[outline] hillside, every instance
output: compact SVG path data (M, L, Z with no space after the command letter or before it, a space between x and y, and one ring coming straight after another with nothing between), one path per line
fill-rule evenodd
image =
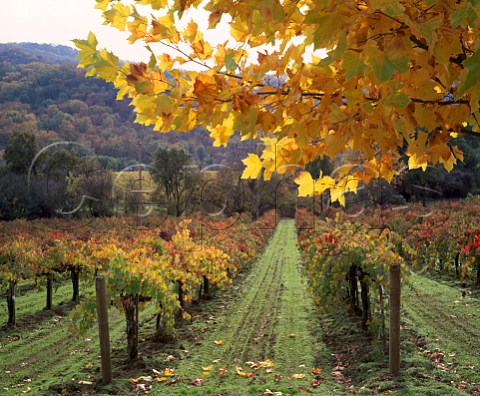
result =
M238 168L244 168L240 160L246 157L248 152L255 152L255 141L240 142L238 137L232 138L228 148L212 148L209 133L200 127L188 134L176 133L160 134L152 129L134 123L135 115L127 101L116 101L116 92L112 85L95 78L86 78L83 70L77 68L76 51L68 47L42 44L22 43L18 44L0 44L0 154L14 131L32 131L36 136L40 147L44 147L54 142L63 141L81 142L92 149L104 166L119 171L138 159L138 141L142 141L142 161L149 163L152 154L159 145L179 145L191 154L200 166L222 163ZM470 191L478 191L480 187L480 147L477 139L467 138L458 142L465 154L463 163L458 164L455 170L449 174L441 168L432 167L425 173L414 171L400 178L396 186L371 187L370 195L375 197L375 202L384 203L391 201L388 196L400 194L408 200L464 197Z
M85 78L85 72L76 67L76 51L68 47L28 43L0 44L0 150L4 148L13 132L24 130L35 132L40 148L57 141L76 141L85 143L99 156L102 162L111 168L119 170L138 157L138 138L142 141L143 160L147 163L158 144L175 144L183 146L202 166L227 160L231 163L245 157L246 150L240 144L226 149L212 148L210 139L207 132L201 129L188 134L160 134L134 123L135 116L127 101L116 101L116 93L112 85L93 78Z
M76 61L77 52L75 49L61 45L55 45L31 43L8 43L4 44L0 44L0 60L5 60L14 65L25 64L36 62L51 64L57 64L72 63Z

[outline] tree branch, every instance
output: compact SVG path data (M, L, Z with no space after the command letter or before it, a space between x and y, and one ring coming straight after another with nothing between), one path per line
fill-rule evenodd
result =
M411 42L412 42L417 45L417 47L427 51L429 50L429 47L414 35L412 33L409 37ZM463 69L463 65L462 62L466 59L466 55L464 54L459 54L455 56L457 57L451 56L450 55L449 61L462 67Z

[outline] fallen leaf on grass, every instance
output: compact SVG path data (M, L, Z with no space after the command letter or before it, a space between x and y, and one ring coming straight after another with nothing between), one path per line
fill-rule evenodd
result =
M324 380L322 379L312 379L310 382L312 386L313 387L315 388L322 384Z
M255 375L254 373L247 372L243 370L244 369L240 367L236 367L236 373L241 376L252 377L256 376Z
M183 378L181 377L175 377L177 378L173 378L169 380L167 379L165 379L169 381L165 383L167 384L165 385L170 385L168 386L181 382Z
M177 359L172 355L170 355L166 357L165 361L173 361Z
M438 363L443 362L444 356L444 354L440 352L433 352L430 357L430 361Z
M304 374L293 374L292 377L294 379L301 379L305 378L306 375Z
M311 374L314 375L319 375L323 373L323 370L320 368L311 368Z
M26 387L28 388L20 393L24 394L28 393L33 389L31 387Z
M148 382L153 380L154 379L150 376L140 376L140 377L133 379L135 378L130 378L129 382L130 381L132 383L139 383L141 381L146 381Z
M94 382L81 380L77 382L78 384L83 385L92 385L93 383Z
M467 365L468 370L469 369L473 369L474 367L474 365Z
M141 391L145 392L153 388L152 387L151 385L141 384L136 384L136 389Z
M175 369L171 368L166 368L164 371L163 375L167 377L172 376L175 374Z
M153 379L155 380L153 381L162 382L163 382L167 380L167 378L165 377L158 377Z
M264 395L269 395L282 396L283 394L283 393L278 391L276 392L272 391L268 389L266 389L264 393Z
M299 391L302 392L313 393L313 390L305 386L301 386L303 387L299 387Z
M339 383L346 383L345 378L341 372L342 371L335 371L331 373L334 380L334 382Z
M218 345L222 345L223 343L223 341L221 340L215 340L214 343Z
M217 372L221 375L226 375L227 373L227 369L225 368L219 368Z
M211 364L210 366L204 367L202 367L202 370L205 371L210 371L214 368L213 367Z
M197 386L202 386L202 384L206 381L203 379L197 378L192 381L192 385Z
M215 364L221 361L223 359L219 358L217 359L215 359L211 360L211 363Z
M274 367L274 362L268 359L264 361L253 362L251 361L245 362L245 364L249 365L251 369L257 370L261 368L267 368Z
M274 375L276 376L274 378L275 382L280 382L282 380L282 376L278 375Z

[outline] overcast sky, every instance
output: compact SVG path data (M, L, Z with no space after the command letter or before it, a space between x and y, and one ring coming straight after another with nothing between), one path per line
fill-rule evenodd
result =
M29 42L59 44L73 46L70 40L77 38L85 39L89 31L93 31L97 36L100 47L107 47L123 59L138 60L147 58L148 54L141 45L135 46L129 45L126 39L128 34L123 34L115 29L102 25L101 11L94 8L95 0L0 0L0 43L13 42Z

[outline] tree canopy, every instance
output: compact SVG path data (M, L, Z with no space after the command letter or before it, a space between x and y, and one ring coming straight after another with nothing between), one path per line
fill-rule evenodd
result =
M332 189L332 198L343 202L343 192L355 190L360 179L367 183L374 177L393 179L399 148L406 149L409 168L426 168L427 163L442 163L449 171L462 157L462 152L452 142L460 132L479 132L480 66L479 40L480 0L374 0L356 1L312 0L248 0L237 2L222 0L134 0L130 1L96 0L106 24L121 31L129 31L129 42L144 44L152 55L142 63L120 62L117 56L105 49L99 49L95 35L91 32L86 40L74 40L79 50L80 66L88 69L87 73L114 83L118 91L118 98L129 97L137 115L136 121L160 131L187 131L200 124L208 129L215 145L227 145L235 131L239 131L243 138L261 138L263 142L261 155L251 153L245 160L244 177L256 178L262 170L265 178L300 167L325 156L333 157L350 149L360 152L355 164L344 166L334 179L322 174L315 182L307 171L297 178L300 194L320 193L326 189ZM203 16L207 19L208 30L228 23L231 37L219 44L207 42L200 22Z
M32 132L25 131L23 132L17 132L13 134L7 145L3 156L8 169L15 174L27 174L38 149L35 136Z
M172 204L174 215L179 216L183 213L185 204L185 195L191 195L194 184L193 176L192 172L188 168L192 161L191 156L182 149L174 147L169 149L159 146L153 155L152 162L151 175L153 179L161 189L163 189L169 204ZM188 190L189 194L185 194Z

